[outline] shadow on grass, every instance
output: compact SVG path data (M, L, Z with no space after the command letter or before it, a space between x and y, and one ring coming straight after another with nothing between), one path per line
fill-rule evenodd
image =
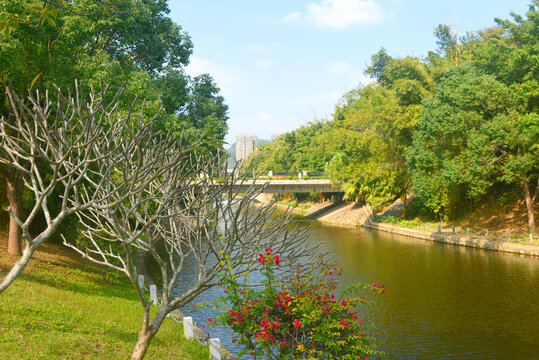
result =
M87 295L97 295L105 297L138 301L135 291L125 274L117 272L111 269L105 269L115 277L113 284L106 284L103 278L105 268L84 259L74 251L62 245L46 242L41 245L25 269L19 276L22 279L55 288L59 288ZM0 268L4 268L0 272L0 278L4 276L11 268L17 257L12 255L7 255L7 241L0 243Z
M127 284L116 284L110 285L102 284L98 284L92 279L89 280L94 283L90 285L86 284L79 284L71 282L61 278L64 274L57 278L56 278L49 273L45 273L44 275L40 275L32 273L26 273L21 275L21 279L51 287L75 292L86 295L97 295L112 298L121 298L127 300L138 301L134 288L133 288ZM132 291L132 295L125 293L128 291Z

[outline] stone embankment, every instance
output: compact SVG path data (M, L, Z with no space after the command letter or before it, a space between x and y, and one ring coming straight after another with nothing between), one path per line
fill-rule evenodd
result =
M539 245L521 243L477 238L470 235L450 234L439 232L433 232L403 227L391 224L377 223L369 220L362 226L369 228L401 235L413 237L430 241L441 242L455 245L493 250L539 257Z
M372 214L369 209L356 203L346 202L328 203L320 204L321 208L316 207L316 211L312 211L313 207L307 211L302 211L301 215L307 216L321 222L335 225L350 226L361 226L372 229L416 238L425 240L475 248L479 248L498 251L539 257L539 245L530 243L514 242L482 238L475 235L467 234L457 234L434 231L427 231L419 229L408 228L392 224L380 223L373 221ZM261 202L267 202L267 199L260 199Z
M374 221L372 210L367 206L362 206L366 220L363 220L362 226L377 230L416 238L426 240L462 246L492 250L498 251L539 257L539 245L496 240L478 237L471 234L466 234L444 233L440 231L433 232L426 230L408 228L392 224L379 223Z

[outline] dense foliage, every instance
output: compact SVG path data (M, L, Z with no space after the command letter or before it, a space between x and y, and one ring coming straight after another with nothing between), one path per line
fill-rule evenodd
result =
M87 89L91 87L97 90L104 84L109 86L108 94L114 94L124 84L126 89L119 105L120 114L127 113L135 98L145 98L145 102L139 101L133 111L140 112L142 106L146 108L145 114L156 114L161 107L161 114L153 126L159 130L179 135L183 132L196 142L203 135L210 140L222 140L227 132L228 108L211 76L207 74L192 77L185 73L193 47L190 36L168 16L170 11L166 0L123 0L116 2L85 0L70 1L20 0L1 0L0 12L0 115L9 119L12 114L4 88L8 87L22 98L26 98L28 90L38 91L42 97L56 85L66 94L68 89L73 91L75 80L81 80ZM21 215L33 200L33 195L24 191L21 171L0 165L0 181L7 181L8 195L0 197L3 209L8 204L17 215ZM12 219L9 241L15 245L20 237Z
M365 200L377 207L413 192L431 214L444 218L450 218L469 208L496 184L505 183L521 188L527 205L530 232L535 232L534 205L539 186L539 1L533 0L525 17L512 13L510 20L495 19L497 26L459 37L453 34L449 25L435 27L438 49L422 57L393 58L383 48L372 56L372 61L366 72L375 82L346 93L337 106L331 119L311 123L287 134L261 148L252 161L255 166L276 171L324 171L334 180L342 184L348 198Z
M169 10L167 2L162 0L125 0L112 4L112 9L92 0L82 0L70 2L52 2L40 0L4 0L0 9L0 29L3 35L0 39L0 83L3 87L8 86L22 95L29 89L51 89L53 83L64 89L73 88L74 79L83 80L86 84L99 88L102 82L111 85L113 92L123 83L127 86L126 106L136 96L147 98L146 107L153 111L164 105L164 114L160 117L163 130L187 131L198 134L207 129L211 130L213 139L223 139L227 129L227 107L216 85L207 73L194 78L185 73L184 67L188 65L193 46L188 34L168 17ZM3 90L0 95L0 114L8 115Z

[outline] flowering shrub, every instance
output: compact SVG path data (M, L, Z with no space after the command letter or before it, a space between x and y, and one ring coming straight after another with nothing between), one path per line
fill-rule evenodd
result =
M249 353L256 358L274 359L366 359L370 355L380 354L367 332L368 326L364 324L357 309L368 301L359 294L361 290L371 289L378 293L385 293L383 285L355 285L338 295L333 294L337 285L337 276L341 275L342 270L328 265L320 261L314 266L309 267L296 265L286 267L282 266L278 255L274 254L271 248L267 248L257 259L263 269L262 273L264 277L263 286L255 287L239 283L235 276L229 274L222 276L222 285L227 296L219 299L219 303L228 305L225 312L211 323L229 326L236 334L235 340L246 347L239 355Z

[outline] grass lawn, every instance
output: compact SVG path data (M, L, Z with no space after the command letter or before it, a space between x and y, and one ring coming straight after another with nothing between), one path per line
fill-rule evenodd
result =
M311 207L310 205L302 204L296 202L286 201L277 201L278 204L281 204L293 207L297 207L301 209L308 209Z
M62 246L45 243L36 253L23 273L11 286L0 295L0 359L128 359L137 340L137 334L141 326L142 318L142 308L136 297L134 288L123 274L113 274L113 285L106 284L102 276L103 270ZM182 326L171 319L166 319L160 330L151 342L146 359L186 359L191 360L208 358L208 349L193 341L184 340ZM0 276L4 275L18 257L7 255L6 235L0 233Z

